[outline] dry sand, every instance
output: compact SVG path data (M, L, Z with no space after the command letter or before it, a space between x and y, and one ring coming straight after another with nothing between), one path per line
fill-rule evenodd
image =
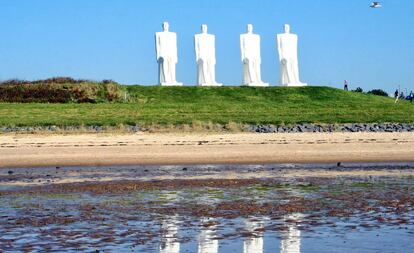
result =
M113 135L103 134L65 135L0 135L0 167L30 167L53 166L81 166L169 164L225 164L229 163L252 164L277 163L316 163L349 162L414 162L414 133L316 133L282 134L227 133L211 134L194 133L186 134L147 134Z

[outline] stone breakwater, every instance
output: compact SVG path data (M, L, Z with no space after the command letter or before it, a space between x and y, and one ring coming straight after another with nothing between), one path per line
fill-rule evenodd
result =
M382 123L372 124L329 124L325 125L313 124L299 124L292 126L286 126L264 125L251 125L247 127L247 131L251 132L264 133L290 133L313 132L414 132L414 124L404 124Z
M257 125L253 124L241 126L239 130L243 132L264 133L308 133L317 132L321 133L338 132L414 132L414 124L396 123L371 123L369 124L300 124L285 126L259 124ZM117 127L95 126L66 126L62 127L56 126L20 127L15 126L11 127L0 127L0 133L40 133L44 132L49 133L77 132L84 133L126 132L128 133L147 132L153 132L169 130L174 131L192 131L191 127L189 128L179 125L174 128L166 128L160 127L156 128L135 126L130 125L128 126ZM213 131L226 132L237 131L225 125L217 124ZM205 128L206 131L212 131L211 129Z

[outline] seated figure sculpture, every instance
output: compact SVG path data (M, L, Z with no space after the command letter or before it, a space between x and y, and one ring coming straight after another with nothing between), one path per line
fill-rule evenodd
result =
M169 25L166 21L163 24L163 32L156 32L156 55L159 68L159 84L163 86L180 86L183 84L176 81L176 65L178 61L177 50L177 37L176 33L170 32L169 29Z
M216 63L215 50L215 36L208 33L208 27L204 23L201 27L201 33L195 35L195 50L197 66L197 82L199 86L221 86L221 84L217 83L215 77L215 67Z
M307 84L301 82L299 77L298 54L298 35L290 33L290 26L286 24L284 27L285 33L277 35L277 44L279 56L280 66L280 84L283 86L306 86Z
M253 25L249 24L247 26L247 33L240 35L241 58L243 65L243 84L249 86L269 86L269 83L264 83L261 79L261 64L260 41L260 36L256 34L253 34Z

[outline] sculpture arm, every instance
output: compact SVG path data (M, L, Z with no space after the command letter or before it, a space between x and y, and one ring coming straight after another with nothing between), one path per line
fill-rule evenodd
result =
M156 60L159 61L160 57L160 44L159 37L156 33L155 37L156 51Z
M195 52L196 56L196 63L197 61L197 64L200 59L200 55L199 52L200 54L199 41L199 37L198 39L197 34L194 39Z
M257 51L258 49L257 56L257 60L258 64L261 64L261 40L260 36L257 36Z
M244 62L245 58L245 51L244 40L243 36L240 36L240 40L241 56L241 61Z
M215 41L215 36L213 36L212 39L212 63L215 64L216 64L216 55L215 44L216 46Z
M175 33L173 35L174 40L173 38L174 45L173 48L174 51L173 52L174 62L177 63L178 63L178 56L177 41L177 37Z
M281 40L278 34L276 41L276 45L278 50L279 61L283 60L282 59L282 54L281 56L282 51L281 48L282 48L281 44Z

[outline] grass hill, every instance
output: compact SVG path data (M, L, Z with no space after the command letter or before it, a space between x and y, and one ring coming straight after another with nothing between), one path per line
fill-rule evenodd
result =
M125 96L115 102L77 103L0 103L0 126L43 126L47 125L66 126L92 125L115 126L123 124L134 125L162 125L231 123L242 124L268 124L285 125L299 123L381 123L385 122L398 123L414 123L414 105L405 101L395 104L393 98L344 91L337 89L325 87L313 87L293 88L279 87L263 88L241 87L178 87L143 86L119 86Z

